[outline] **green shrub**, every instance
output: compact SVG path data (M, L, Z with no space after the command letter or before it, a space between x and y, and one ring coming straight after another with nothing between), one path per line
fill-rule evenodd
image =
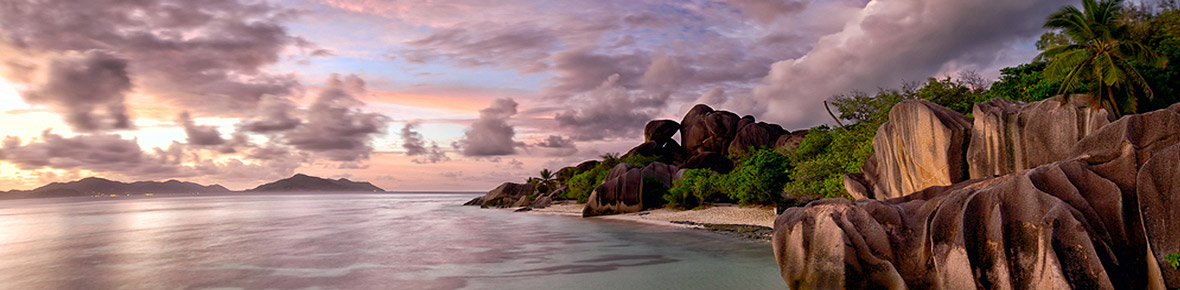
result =
M766 205L773 204L778 195L782 192L783 185L789 180L789 158L770 149L763 148L755 150L741 158L733 171L719 178L722 183L718 189L725 192L729 198L743 205Z
M872 153L872 140L876 130L876 125L857 124L848 126L847 130L833 130L825 126L812 128L796 150L789 154L792 166L790 181L785 184L784 191L789 197L796 197L813 195L825 198L843 197L850 198L843 187L843 175L847 173L859 173L864 162Z
M675 181L672 188L668 190L664 197L670 207L681 208L693 208L708 202L716 201L720 197L726 196L719 189L718 185L720 177L714 172L708 169L689 169L684 171L684 176L680 179Z
M1165 260L1175 269L1176 269L1180 270L1180 253L1173 253L1165 255Z

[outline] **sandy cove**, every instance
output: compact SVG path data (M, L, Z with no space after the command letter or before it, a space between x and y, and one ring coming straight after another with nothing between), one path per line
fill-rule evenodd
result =
M772 208L762 207L743 207L732 204L718 204L703 209L689 210L678 210L662 208L632 213L593 217L590 218L629 221L657 225L706 230L738 235L753 239L766 239L773 227L774 220L777 216ZM532 209L526 213L537 214L561 215L581 217L584 205L567 201L553 204L545 208Z

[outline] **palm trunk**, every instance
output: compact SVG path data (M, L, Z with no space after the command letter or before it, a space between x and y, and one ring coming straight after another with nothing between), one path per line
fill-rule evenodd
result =
M1121 118L1121 111L1118 106L1118 105L1113 96L1113 92L1111 86L1106 86L1108 98L1111 104L1114 111L1115 117L1116 119Z

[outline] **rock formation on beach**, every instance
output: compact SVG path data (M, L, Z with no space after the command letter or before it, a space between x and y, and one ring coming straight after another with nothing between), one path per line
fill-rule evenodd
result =
M744 154L752 148L784 146L797 146L806 134L807 129L792 133L775 124L759 122L749 115L743 117L731 112L713 109L703 104L692 107L680 122L672 120L654 120L647 123L644 132L644 142L632 148L619 157L643 156L658 157L658 161L640 168L630 164L622 163L610 169L601 183L591 191L583 213L585 217L636 212L663 203L662 197L654 193L661 191L653 186L670 188L684 169L707 169L721 173L727 173L734 169L735 163L727 156ZM485 195L469 201L466 205L479 205L485 207L510 207L527 205L531 202L535 208L543 206L562 195L552 193L543 195L535 190L524 190L525 184L505 183ZM599 165L599 161L592 160L559 169L556 174L558 180L567 180L580 173L590 171ZM520 201L530 196L536 197L532 201ZM678 132L680 136L680 143L674 139Z
M292 177L261 185L246 191L257 192L384 192L384 190L367 182L356 182L342 178L334 180L310 176L302 174L297 174Z
M827 199L787 210L776 219L773 247L783 278L791 289L1173 289L1180 287L1180 273L1165 261L1166 254L1180 252L1180 147L1180 105L1153 112L1126 116L1111 123L1105 113L1074 102L1062 104L1059 98L1027 104L999 99L975 105L973 120L925 103L903 102L890 111L889 129L884 124L874 140L874 155L865 165L865 175L846 176L846 189L868 198L859 200ZM926 138L928 143L913 143L913 138Z
M783 136L792 136L779 125L756 121L752 116L739 117L733 112L714 110L706 105L696 105L687 112L680 124L670 120L657 120L649 122L645 128L645 143L630 150L625 156L635 155L658 156L670 163L655 162L641 169L622 164L612 169L602 183L592 192L582 216L591 216L637 212L650 207L662 197L644 193L644 178L653 178L666 189L670 187L681 169L708 169L721 173L727 173L735 168L734 162L728 158L728 154L741 154L750 148L775 147ZM672 128L678 128L682 140L679 144L671 138L677 132ZM806 131L795 135L801 140Z
M537 195L536 185L531 183L520 184L516 183L506 182L492 190L483 196L477 197L463 205L473 205L488 208L522 207L532 203L530 195Z

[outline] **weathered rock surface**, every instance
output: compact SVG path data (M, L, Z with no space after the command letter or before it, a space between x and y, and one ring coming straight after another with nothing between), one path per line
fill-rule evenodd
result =
M966 157L969 165L969 178L982 178L1004 175L1071 157L1071 149L1075 143L1099 128L1109 123L1109 114L1104 110L1096 110L1090 106L1086 96L1076 95L1071 97L1069 103L1062 104L1060 96L1028 104L999 98L976 104L973 109L974 120Z
M698 104L687 113L681 123L681 143L691 156L706 152L716 152L725 153L737 132L737 126L741 118L732 112L724 111L715 111L706 105Z
M1130 115L1097 130L1071 146L1069 158L1000 177L968 180L947 186L930 187L902 197L885 200L862 199L855 202L839 199L818 200L805 207L787 209L776 221L773 247L783 278L791 289L1173 289L1180 287L1180 275L1163 260L1164 255L1180 250L1180 213L1176 206L1180 193L1180 115L1174 110L1164 110L1138 115Z
M803 130L799 130L793 131L785 135L780 136L778 140L775 143L774 148L784 148L793 150L798 147L809 131L805 129Z
M781 136L786 136L790 133L777 124L770 124L763 122L755 123L751 122L740 128L731 142L728 148L728 152L732 154L743 154L751 148L774 147ZM750 117L751 121L754 118Z
M526 206L530 204L529 195L537 193L535 184L530 183L522 184L507 182L497 187L481 197L476 197L463 205L477 205L487 208L497 208Z
M671 186L672 180L678 169L677 167L659 162L654 162L642 168L638 168L626 163L622 163L611 169L604 180L591 194L583 211L583 217L638 212L656 203L652 199L661 197L651 196L645 193L644 177L653 178L666 188Z
M734 169L734 163L722 154L714 152L707 152L695 155L685 161L681 167L687 169L709 169L719 173L728 173Z
M641 144L631 149L620 157L627 157L639 155L660 157L664 160L668 160L677 163L682 162L686 159L687 153L675 140L668 139L661 142L657 141L649 141Z
M672 120L654 120L647 123L645 127L644 134L645 142L652 141L672 140L672 138L681 128L680 124Z
M862 169L863 175L852 179L868 181L862 186L869 191L869 198L883 199L901 196L908 193L932 186L947 185L968 179L967 163L964 156L971 127L971 119L959 113L925 100L907 100L897 104L890 110L889 121L880 126L873 140L873 152Z

